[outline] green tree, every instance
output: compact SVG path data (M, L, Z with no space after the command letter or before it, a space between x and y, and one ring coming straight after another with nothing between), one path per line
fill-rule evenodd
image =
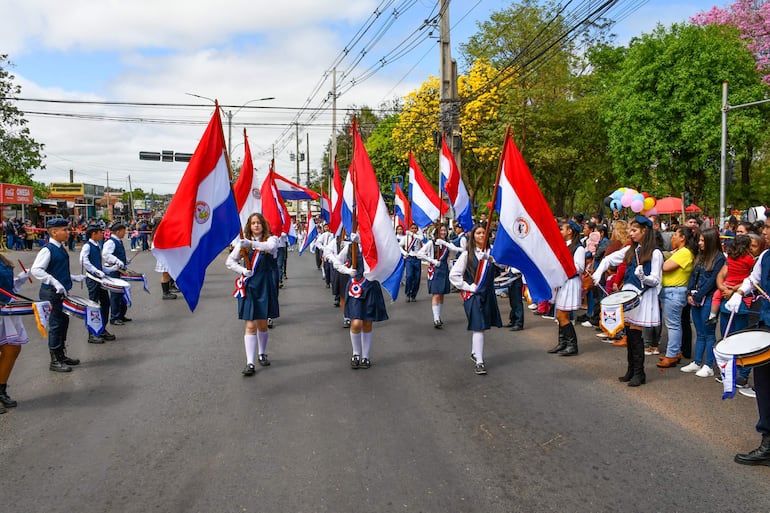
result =
M393 177L401 175L405 180L408 167L408 161L396 151L393 138L393 130L397 126L399 118L398 114L393 114L379 122L365 144L366 148L383 192L392 195L391 184Z
M22 185L35 185L32 180L33 170L44 168L43 159L43 145L35 141L32 137L23 114L14 104L12 98L21 93L21 87L14 84L15 77L7 70L11 65L6 54L0 54L0 182L12 183Z
M625 179L623 186L649 185L647 191L658 196L677 195L689 189L695 202L715 204L718 196L721 128L721 85L723 81L730 81L731 104L749 103L765 97L768 92L757 69L753 58L742 43L735 29L721 26L698 27L693 25L676 24L667 29L659 25L653 32L632 40L625 57L616 70L608 76L607 89L603 102L602 115L608 130L609 151L617 173ZM761 145L767 128L767 107L740 109L730 114L730 146L736 157L751 159L755 149Z

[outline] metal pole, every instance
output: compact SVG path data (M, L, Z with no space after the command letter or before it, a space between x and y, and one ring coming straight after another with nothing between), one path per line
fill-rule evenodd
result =
M298 123L295 124L296 138L296 183L300 185L300 161L299 144L299 140ZM296 219L299 219L299 203L298 199L295 203L295 211Z
M231 110L227 112L228 124L228 158L232 163L232 122L233 114Z
M729 109L728 104L728 81L722 82L722 108L721 145L720 168L720 195L719 214L717 217L717 228L721 230L722 224L722 216L724 215L726 206L726 170L727 158L726 151L727 129L727 113Z

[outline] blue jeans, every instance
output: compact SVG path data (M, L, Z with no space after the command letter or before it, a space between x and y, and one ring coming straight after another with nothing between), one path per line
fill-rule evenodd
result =
M728 335L748 328L749 324L749 314L735 314L731 323ZM730 322L730 314L722 312L720 315L720 330L723 338L724 338L728 323ZM750 367L738 367L738 373L740 377L746 378L750 375L751 369ZM724 304L725 300L721 303Z
M421 275L421 261L415 257L407 257L405 260L405 296L415 298L419 292Z
M668 334L668 339L666 352L666 356L670 358L676 357L681 350L682 334L682 311L686 303L686 297L687 287L684 286L680 287L663 287L660 296L664 321Z
M694 361L699 365L705 364L711 367L714 362L713 350L716 340L715 330L716 324L707 325L706 322L710 312L711 296L707 296L703 306L691 306L691 313L696 332L696 337L695 350L692 356Z

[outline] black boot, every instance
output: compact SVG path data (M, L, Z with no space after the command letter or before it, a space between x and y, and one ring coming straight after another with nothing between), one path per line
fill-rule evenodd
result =
M558 328L558 341L556 346L548 350L547 353L553 354L563 350L567 347L567 342L564 336L564 327L560 326Z
M80 360L75 358L71 358L66 355L66 346L63 344L61 349L62 357L61 361L65 364L71 366L75 366L80 364Z
M636 387L646 383L646 377L644 369L644 362L645 358L644 351L644 344L641 330L629 329L627 331L627 346L631 348L631 354L633 370L633 376L628 382L628 386L632 387Z
M0 384L0 403L5 407L9 408L17 406L17 401L10 398L7 394L7 384Z
M93 334L89 334L87 342L93 344L103 344L106 340L100 336L95 335Z
M51 360L49 366L49 370L56 372L71 372L73 369L61 360L66 357L65 356L62 349L58 349L54 350L50 350L50 356Z
M562 350L557 353L561 356L572 356L578 354L578 344L577 335L573 324L569 323L563 327L564 329L564 337L568 345Z
M762 441L759 447L746 454L736 454L733 460L737 463L747 465L761 465L770 466L770 434L766 434L762 436Z
M163 291L162 298L164 300L169 300L176 299L177 295L171 292L170 289L170 282L164 282L166 283L161 282L162 289L162 293Z
M635 331L629 329L626 336L627 340L626 349L627 347L627 368L626 373L622 376L618 377L619 382L629 382L633 375L633 367L632 344L629 342L632 337L631 332Z

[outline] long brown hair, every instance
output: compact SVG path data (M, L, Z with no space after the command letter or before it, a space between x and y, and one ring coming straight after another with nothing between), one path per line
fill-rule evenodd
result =
M265 241L271 235L269 223L265 219L262 214L258 213L252 213L248 218L244 228L244 238L251 240L254 235L251 231L251 224L254 217L257 217L263 229L260 241Z
M638 261L635 265L641 265L649 261L651 261L653 252L656 248L655 235L655 230L651 227L642 224L635 220L633 220L628 224L631 226L635 225L645 232L644 233L641 244L633 241L624 258L624 262L628 265L632 265L636 256L637 247L639 248Z
M718 231L712 227L704 230L701 234L704 240L704 249L697 254L696 264L702 265L704 269L711 270L714 265L716 257L721 251L721 244Z
M476 245L475 238L475 232L479 230L484 230L486 229L485 225L477 224L471 229L467 247L466 271L468 271L475 277L478 266L478 260L475 254Z

